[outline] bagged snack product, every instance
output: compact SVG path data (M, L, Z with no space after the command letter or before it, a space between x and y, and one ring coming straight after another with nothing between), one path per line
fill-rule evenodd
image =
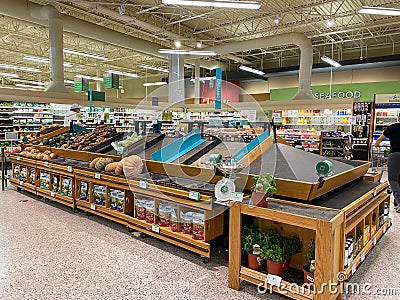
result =
M56 176L54 176L53 179L52 188L52 192L58 193L59 191L59 178Z
M171 204L167 203L160 203L158 209L158 215L157 213L158 219L158 225L164 227L169 227L171 222L170 223L171 212L171 208L172 210Z
M196 240L204 240L204 214L200 213L193 213L193 225L192 238Z
M115 196L116 201L117 205L117 211L122 212L123 212L124 202L125 196L124 192L125 191L117 190Z
M180 212L180 215L182 227L182 233L187 234L192 234L192 230L193 214L192 212L188 212L186 213Z
M20 167L19 165L15 165L14 168L13 172L13 176L15 179L19 179L20 173Z
M20 175L19 177L20 181L25 182L27 181L27 168L23 166L22 166L20 170Z
M170 217L171 223L171 230L174 232L178 232L179 230L177 214L177 210L176 206L173 206L171 212L171 219Z
M30 169L29 179L29 183L32 185L35 185L35 169Z
M154 223L154 200L145 200L146 216L145 221L148 223Z
M94 203L100 205L105 206L106 194L106 186L94 185L94 194L93 192L94 198Z
M88 197L89 184L86 182L81 182L80 193L80 197L79 195L80 200L87 201L89 200Z
M145 220L146 216L146 211L145 202L142 200L136 199L136 205L135 203L136 209L136 218L140 220Z
M47 173L40 173L40 188L47 190L50 190L50 175Z
M72 197L72 179L70 178L63 178L62 182L61 191L61 192L63 196Z

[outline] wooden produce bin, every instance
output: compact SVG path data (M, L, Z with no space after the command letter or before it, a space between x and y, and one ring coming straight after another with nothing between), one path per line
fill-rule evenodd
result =
M267 273L256 271L242 265L241 233L243 220L252 220L253 224L264 231L269 229L273 229L283 236L298 236L302 242L302 252L292 256L289 272L283 274L279 288L268 284L269 289L293 299L341 299L340 286L352 276L368 254L391 225L391 221L388 215L390 195L386 193L387 183L378 183L369 181L359 180L321 199L312 205L292 202L276 199L271 199L268 208L254 207L244 203L232 203L230 208L229 259L229 287L239 290L241 280L264 286L267 278ZM351 253L351 260L345 258L345 250L346 238L351 235L355 237L355 228L359 225L369 225L370 231L370 236L356 253ZM314 291L302 287L302 267L307 264L306 253L311 240L315 240L315 254ZM329 287L325 284L332 284L337 286L336 293L331 294ZM385 211L387 215L383 215Z
M149 235L160 239L199 254L206 260L210 257L210 241L222 235L223 233L224 211L223 207L212 204L211 196L202 195L199 201L190 199L188 192L148 182L135 180L128 180L124 177L112 175L104 172L96 172L92 170L84 169L75 169L75 196L77 208L109 219L118 222L142 233L142 235ZM203 236L200 240L192 238L192 234L185 234L181 232L182 224L180 217L180 211L185 212L196 212L204 215L204 221ZM170 226L160 226L158 210L161 203L167 203L176 207L177 214L176 219L177 232L173 231ZM137 205L143 199L153 202L153 209L147 221L138 218L136 209ZM124 192L125 198L123 209L119 211L111 208L110 190L118 190ZM105 198L101 201L96 200L96 190L101 191L102 196L99 198ZM88 192L87 197L81 195L88 188Z
M36 160L28 158L18 156L14 155L10 155L10 160L12 164L12 174L10 179L10 183L20 189L26 190L32 193L36 194L36 183L37 179L36 174ZM21 175L21 171L25 168L24 175Z

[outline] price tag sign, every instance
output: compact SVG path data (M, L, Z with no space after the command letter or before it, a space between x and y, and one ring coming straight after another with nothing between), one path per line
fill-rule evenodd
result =
M352 266L351 273L353 276L356 271L356 265L354 264Z
M101 173L97 172L96 172L94 177L96 178L94 179L101 179Z
M383 234L386 233L387 229L387 225L386 224L384 225L382 230Z
M373 196L375 197L377 194L377 190L375 187L373 191Z
M389 217L388 223L388 227L392 226L391 225L391 219Z
M68 166L68 172L72 173L73 169L72 166Z
M189 199L198 200L200 200L201 196L202 195L198 192L194 191L190 191L189 194Z
M47 167L49 167L49 163L48 162L44 162L44 166Z
M274 275L268 274L266 279L266 283L268 286L268 284L272 286L276 286L279 287L281 283L282 279L281 277Z
M96 205L93 203L90 204L90 209L95 210L96 210Z
M23 181L21 181L18 183L22 186L23 185Z
M152 224L152 231L158 233L160 232L160 227L158 225Z
M21 157L19 156L17 156L17 161L20 161Z
M148 182L146 181L141 180L140 182L139 180L139 186L140 188L147 189L148 187Z
M376 246L377 241L375 236L373 239L373 246Z
M242 202L243 200L243 193L239 192L232 192L230 196L230 200L238 202Z
M51 195L51 197L55 197L55 194L52 190Z
M361 254L360 260L362 263L365 259L365 254L363 251Z

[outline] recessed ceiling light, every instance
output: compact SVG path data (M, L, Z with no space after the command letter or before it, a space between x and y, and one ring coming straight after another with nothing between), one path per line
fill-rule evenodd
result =
M180 48L182 46L181 41L177 40L174 42L174 44L176 48Z
M281 20L281 17L280 16L276 16L274 20L274 22L277 26L280 22Z
M199 41L196 43L196 47L199 49L202 47L202 43L203 42Z

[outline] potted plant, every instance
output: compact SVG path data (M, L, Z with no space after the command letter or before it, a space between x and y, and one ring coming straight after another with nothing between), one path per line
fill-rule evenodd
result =
M269 248L261 248L261 253L260 257L261 259L265 259L267 262L267 269L268 273L273 275L282 276L284 267L283 251L281 247L277 244L273 245Z
M264 173L264 174L257 175L253 177L254 183L252 187L253 191L252 195L253 205L261 207L268 207L268 202L267 198L271 195L275 194L277 192L276 185L275 177L268 173Z
M304 283L309 285L312 288L314 284L314 280L315 262L315 240L311 240L308 249L306 253L308 264L303 266L304 276Z
M265 234L259 229L254 226L248 226L244 225L242 232L242 249L247 253L247 257L248 263L249 268L256 270L262 270L262 261L258 258L260 258L260 245L264 245Z
M289 270L291 259L291 257L295 255L296 253L300 253L302 248L302 246L301 242L299 238L295 236L291 237L284 237L283 240L283 244L284 256L285 260L284 271L285 271Z

